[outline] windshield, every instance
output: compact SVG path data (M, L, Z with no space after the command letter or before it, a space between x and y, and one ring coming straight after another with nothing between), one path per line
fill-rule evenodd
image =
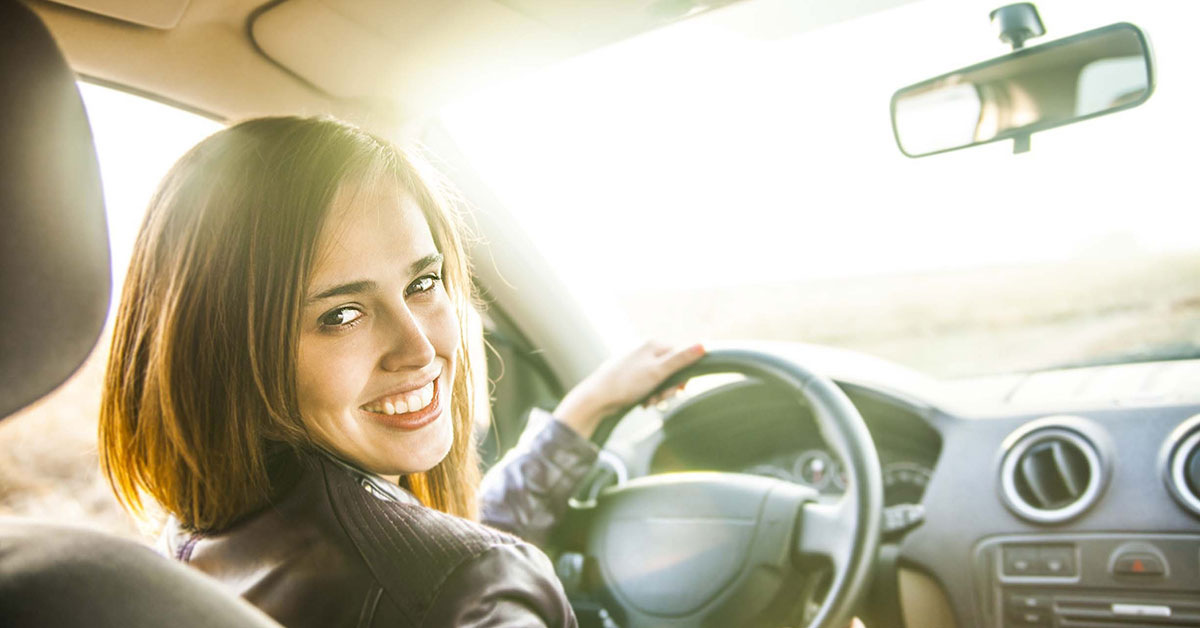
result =
M1008 141L920 159L905 158L896 147L889 121L889 99L897 88L1008 52L991 28L987 13L1000 3L940 1L906 3L868 16L843 21L842 8L765 0L742 3L594 52L469 97L444 110L441 119L459 146L585 304L613 305L636 333L674 340L771 339L841 346L882 357L945 378L1076 365L1200 356L1200 215L1190 182L1200 130L1193 104L1200 101L1195 72L1200 46L1189 30L1200 16L1197 3L1037 2L1048 33L1031 46L1118 21L1130 21L1146 31L1156 54L1157 88L1140 108L1033 135L1031 152L1015 156Z

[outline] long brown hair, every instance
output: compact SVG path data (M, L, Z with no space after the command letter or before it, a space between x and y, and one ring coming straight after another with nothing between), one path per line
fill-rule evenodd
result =
M271 117L246 121L214 134L189 151L168 173L152 200L137 240L119 306L100 413L100 455L102 467L120 502L137 516L145 513L143 495L150 496L192 530L218 530L268 503L272 489L268 466L276 452L290 452L313 447L299 417L296 386L296 359L301 305L321 228L337 190L351 178L391 175L422 209L444 261L443 277L458 314L461 331L451 402L455 439L447 458L428 472L406 476L404 482L426 506L474 519L479 469L472 437L474 378L468 345L468 316L474 304L460 218L439 180L412 155L369 133L329 118Z

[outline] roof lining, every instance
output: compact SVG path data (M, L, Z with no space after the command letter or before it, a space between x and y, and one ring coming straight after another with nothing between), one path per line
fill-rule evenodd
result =
M256 38L254 32L254 26L259 17L266 12L287 1L288 0L270 0L251 11L245 22L245 34L255 52L282 71L309 88L334 98L337 98L324 89L294 71L272 56L263 49Z
M231 120L227 117L150 91L85 73L76 73L78 80L91 84L133 95L141 98L159 103L180 110L223 124L228 124Z

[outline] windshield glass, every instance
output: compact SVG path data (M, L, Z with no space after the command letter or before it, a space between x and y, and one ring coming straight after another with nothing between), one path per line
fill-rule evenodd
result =
M1030 46L1119 21L1133 22L1146 32L1156 53L1157 90L1142 107L1033 135L1030 153L1014 155L1010 141L919 159L906 158L896 147L889 120L889 98L898 88L1008 52L987 20L992 4L954 0L905 3L864 17L845 19L846 2L818 11L812 3L748 1L577 58L464 99L443 111L442 119L455 141L584 302L616 305L636 333L679 341L757 338L833 345L870 353L942 377L1036 370L1062 366L1200 356L1200 214L1190 180L1195 161L1187 157L1200 138L1194 103L1200 101L1195 72L1200 45L1190 31L1200 14L1197 3L1037 2L1048 33Z

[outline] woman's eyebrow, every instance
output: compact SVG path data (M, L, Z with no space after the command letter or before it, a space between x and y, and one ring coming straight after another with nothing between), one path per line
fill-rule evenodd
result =
M434 252L423 257L409 266L409 275L415 274L429 267L442 263L445 257L439 252Z
M376 282L368 280L360 280L331 287L305 300L310 303L336 296L368 292L377 288ZM441 263L445 257L440 253L436 252L422 257L410 265L408 271L411 276L431 266Z
M335 286L307 299L309 303L337 296L351 294L356 294L370 291L376 288L377 284L374 281L364 280L347 283Z

